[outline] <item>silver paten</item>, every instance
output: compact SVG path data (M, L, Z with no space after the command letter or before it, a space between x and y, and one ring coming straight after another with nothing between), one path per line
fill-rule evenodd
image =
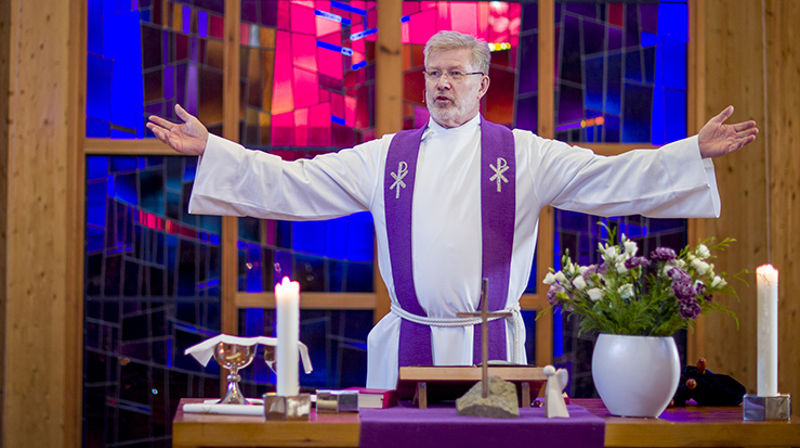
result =
M743 400L743 420L747 421L790 420L791 416L791 396L787 394L772 396L761 396L746 394Z

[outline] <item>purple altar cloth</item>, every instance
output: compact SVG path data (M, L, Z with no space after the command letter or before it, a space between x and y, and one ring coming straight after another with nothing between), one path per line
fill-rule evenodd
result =
M578 405L568 404L569 418L545 418L544 408L520 408L520 419L501 419L458 416L454 407L445 407L422 409L407 407L396 407L384 409L360 409L359 414L361 423L360 448L408 448L478 447L482 448L527 445L569 447L604 447L605 421Z

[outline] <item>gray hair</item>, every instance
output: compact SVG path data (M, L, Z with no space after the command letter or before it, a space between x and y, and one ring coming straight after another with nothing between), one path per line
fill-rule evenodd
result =
M439 31L428 40L424 49L424 58L426 68L427 66L427 60L433 52L461 49L463 48L470 49L472 53L472 64L481 72L488 75L489 71L490 57L490 52L488 44L484 40L477 39L473 36L454 31Z

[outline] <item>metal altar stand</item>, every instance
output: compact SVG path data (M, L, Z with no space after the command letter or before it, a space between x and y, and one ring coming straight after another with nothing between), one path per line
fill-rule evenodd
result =
M466 393L468 389L481 380L481 366L406 366L400 367L397 388L398 399L412 401L420 408L427 408L429 403L448 401L452 401ZM542 367L513 365L489 365L488 370L488 376L497 376L516 385L520 407L530 407L532 403L532 393L535 398L547 381Z

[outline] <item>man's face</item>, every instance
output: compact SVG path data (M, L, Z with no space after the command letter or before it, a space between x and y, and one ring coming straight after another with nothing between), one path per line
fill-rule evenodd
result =
M426 73L439 73L443 75L437 79L426 75L425 96L428 109L433 119L440 125L446 128L458 127L476 116L479 110L480 100L488 88L489 84L489 77L480 74L463 76L460 80L451 79L450 73L459 72L463 74L477 72L471 61L471 51L465 48L452 50L438 51L430 54L426 62Z

